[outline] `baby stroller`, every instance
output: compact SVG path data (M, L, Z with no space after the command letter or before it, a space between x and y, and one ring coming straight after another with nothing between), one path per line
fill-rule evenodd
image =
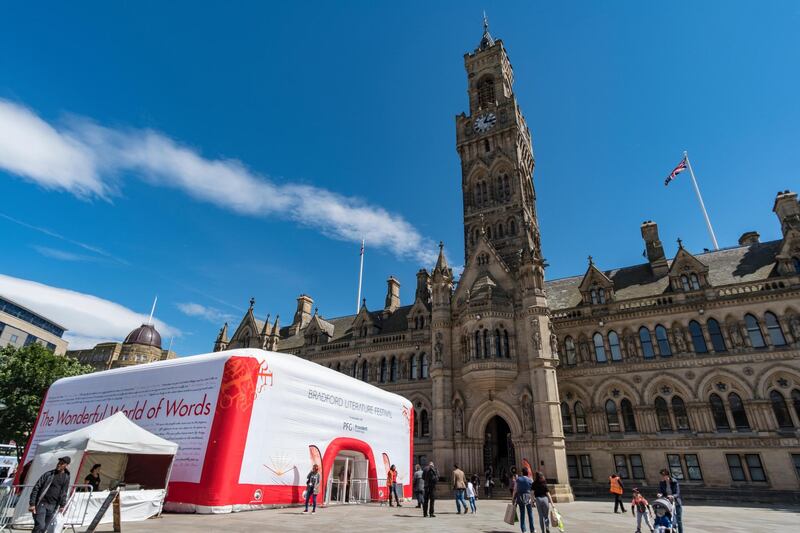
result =
M652 507L655 514L654 526L656 533L672 533L677 530L672 528L673 522L674 506L668 498L659 498L652 503Z

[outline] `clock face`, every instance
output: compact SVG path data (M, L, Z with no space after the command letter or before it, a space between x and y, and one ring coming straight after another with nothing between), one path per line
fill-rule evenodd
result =
M477 117L474 123L473 129L477 132L482 133L487 131L493 127L496 123L496 115L490 112L481 116Z

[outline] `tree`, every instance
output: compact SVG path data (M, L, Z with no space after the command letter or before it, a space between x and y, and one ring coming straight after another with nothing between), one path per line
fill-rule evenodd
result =
M16 443L17 456L20 460L27 440L33 429L44 395L51 384L61 378L89 373L93 370L91 366L81 364L75 359L57 355L41 345L35 343L19 349L9 346L0 349L0 402L6 406L0 412L0 442L8 442L12 440Z

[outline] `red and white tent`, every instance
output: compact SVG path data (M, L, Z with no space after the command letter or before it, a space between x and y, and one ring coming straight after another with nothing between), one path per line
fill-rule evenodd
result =
M23 460L25 464L36 456L39 443L89 425L121 412L142 428L179 445L172 469L165 508L201 512L220 512L301 502L306 476L315 462L321 466L323 488L331 477L334 460L339 453L356 454L366 460L370 492L375 498L383 485L389 463L396 465L405 496L411 496L413 444L413 409L409 400L293 355L250 349L243 349L189 357L62 379L53 384L47 393Z

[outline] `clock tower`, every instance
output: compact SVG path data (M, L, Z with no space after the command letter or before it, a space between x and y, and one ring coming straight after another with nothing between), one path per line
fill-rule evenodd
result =
M465 237L465 255L468 260L481 235L485 235L513 271L518 267L520 250L532 251L534 256L541 257L539 231L535 208L535 195L532 179L534 164L530 133L513 92L514 73L502 40L494 40L488 30L488 22L484 18L484 32L478 48L464 57L468 81L469 113L456 116L457 146L461 161Z

